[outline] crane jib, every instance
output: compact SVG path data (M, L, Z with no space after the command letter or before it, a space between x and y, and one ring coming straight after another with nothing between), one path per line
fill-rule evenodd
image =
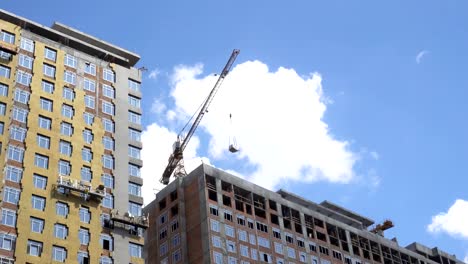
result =
M183 157L183 151L193 135L217 92L223 81L229 72L240 51L239 49L234 49L228 61L220 74L218 79L200 110L189 131L185 137L182 141L179 148L175 148L169 159L168 164L164 171L160 182L166 185L169 183L169 179L178 165L183 165L182 161Z

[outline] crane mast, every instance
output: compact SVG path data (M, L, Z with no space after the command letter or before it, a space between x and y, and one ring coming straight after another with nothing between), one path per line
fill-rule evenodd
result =
M188 143L195 132L202 119L213 99L220 87L225 78L229 72L236 58L240 51L238 49L234 49L227 63L219 76L217 81L206 99L203 104L197 116L189 130L186 136L182 140L180 134L176 141L173 145L173 153L170 155L167 167L166 167L160 180L161 183L167 185L169 181L170 176L174 173L174 177L181 177L186 175L183 162L183 152Z

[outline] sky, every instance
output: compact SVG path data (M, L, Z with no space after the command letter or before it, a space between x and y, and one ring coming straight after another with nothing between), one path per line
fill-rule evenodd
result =
M468 2L459 0L447 1L375 1L371 0L353 1L268 1L264 0L206 1L97 1L83 0L73 4L66 1L22 1L2 0L1 8L47 26L58 21L141 55L142 59L136 66L146 68L143 79L143 157L144 197L147 204L162 186L157 184L178 133L209 92L234 48L241 52L185 152L185 165L189 171L204 162L245 178L273 191L282 188L316 202L329 200L380 222L390 218L396 226L386 232L386 238L397 237L399 244L405 246L416 241L431 247L438 247L468 262L468 128L466 120L468 91L468 36L466 32ZM227 151L229 143L235 137L241 151L234 154Z

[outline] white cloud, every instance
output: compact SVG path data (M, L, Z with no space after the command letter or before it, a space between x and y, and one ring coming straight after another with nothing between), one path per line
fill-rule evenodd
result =
M465 256L463 261L468 264L468 255Z
M416 63L419 64L420 64L421 61L423 57L429 53L429 51L425 50L423 50L419 52L416 57Z
M374 151L370 151L372 152L369 152L370 156L375 160L378 160L380 157L378 153Z
M210 157L216 159L247 159L257 167L256 171L245 177L267 188L277 188L280 183L290 180L301 182L311 182L322 180L338 183L349 183L355 176L353 168L358 156L350 151L348 142L335 139L331 134L326 123L322 119L326 109L325 98L322 91L321 76L315 73L302 77L293 69L280 68L271 72L266 65L258 61L249 61L237 65L227 77L200 125L210 135L209 152ZM176 106L177 118L186 118L192 115L206 97L218 78L211 74L202 77L203 66L199 64L192 67L177 66L171 79L173 87L172 93ZM231 129L229 122L229 113L232 113L236 137L242 149L238 154L232 154L227 151Z
M427 226L427 230L432 233L439 233L443 232L455 237L460 237L468 240L468 227L467 223L468 215L468 201L457 199L453 205L449 208L447 212L442 212L432 217L432 222ZM466 263L466 257L465 260Z
M164 112L166 109L166 105L164 103L157 99L155 99L151 107L151 112L156 114L160 114Z
M152 70L149 75L148 78L155 80L158 78L161 73L159 69L155 68L157 69Z

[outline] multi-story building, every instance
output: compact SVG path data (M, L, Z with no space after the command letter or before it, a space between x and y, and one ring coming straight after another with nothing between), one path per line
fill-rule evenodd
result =
M148 226L141 214L142 203L140 169L142 165L140 157L141 144L140 71L133 67L139 59L138 55L61 24L56 23L49 28L7 12L0 9L0 166L3 172L1 184L0 263L144 263L142 257L143 243L142 230Z
M417 243L404 247L400 246L396 239L386 239L383 235L383 225L376 229L372 220L327 201L317 204L283 190L276 192L270 191L247 181L207 165L202 165L184 178L177 178L157 194L155 200L145 207L144 212L149 214L150 225L146 233L144 255L148 263L210 263L223 264L271 263L282 264L300 263L321 264L369 264L373 263L392 264L463 264L455 256L446 253L437 248L429 248ZM387 222L387 228L392 222Z

